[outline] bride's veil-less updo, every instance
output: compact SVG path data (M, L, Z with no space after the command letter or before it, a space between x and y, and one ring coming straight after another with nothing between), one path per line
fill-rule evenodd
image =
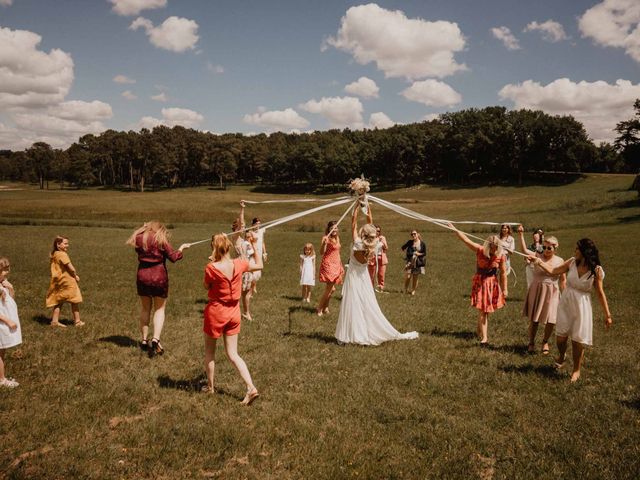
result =
M376 247L377 241L377 231L375 226L371 224L365 224L360 228L359 232L359 236L362 241L363 245L363 249L367 258L370 258L374 253Z

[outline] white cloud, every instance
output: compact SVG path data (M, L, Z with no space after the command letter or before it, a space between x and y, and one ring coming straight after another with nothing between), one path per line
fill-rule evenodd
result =
M12 1L14 0L0 0L0 6L2 6L7 7L12 5Z
M414 82L411 86L401 92L402 96L409 100L421 103L428 106L433 106L437 107L450 106L460 103L462 99L461 95L446 83L431 79Z
M512 100L517 108L540 109L550 114L561 115L571 115L584 124L587 131L595 141L611 141L615 136L613 130L617 122L633 117L633 104L636 98L640 98L640 84L634 84L626 80L617 80L614 85L603 81L590 82L582 81L575 83L565 77L554 81L545 86L531 80L516 85L508 84L499 91L500 98Z
M637 62L640 62L640 3L636 0L605 0L586 11L579 20L579 28L584 37L591 37L596 45L621 48Z
M135 84L136 80L130 78L124 75L119 74L115 76L112 80L116 83L121 84Z
M537 21L530 22L522 32L537 31L541 31L544 40L554 43L567 39L567 36L562 25L559 23L550 19L542 23L538 23Z
M158 94L150 97L152 100L160 102L167 102L168 100L168 98L165 92L162 92Z
M138 15L142 10L149 9L163 8L167 5L167 0L109 0L113 6L112 11L119 15L124 16Z
M373 129L375 128L382 129L389 128L395 125L397 123L390 119L387 115L382 112L377 112L370 115L369 124L369 128Z
M207 62L207 69L210 73L217 74L222 74L226 71L222 65L215 64L217 65L212 64L211 62Z
M121 96L128 100L136 100L138 97L129 90L125 90L127 91L122 92Z
M379 88L375 82L375 81L363 76L358 79L358 80L347 85L344 87L345 92L362 97L367 98L373 97L376 98L379 96Z
M329 45L352 54L355 60L362 65L375 62L378 68L384 72L386 77L405 77L409 79L428 77L444 77L466 69L465 64L458 64L454 58L454 53L463 50L465 46L465 39L456 23L444 21L433 22L420 19L410 19L400 10L393 11L382 8L375 3L350 7L341 20L341 24L336 36L327 38L322 46L323 51Z
M171 108L163 108L161 111L162 115L162 119L158 119L150 116L145 116L132 127L133 129L138 130L144 128L151 129L159 125L164 125L170 127L181 125L186 128L196 128L205 118L199 113L189 109L173 107Z
M139 17L130 24L129 29L136 30L141 27L144 29L152 44L159 48L179 53L190 49L194 49L199 38L197 34L198 29L198 25L195 21L174 16L170 16L161 25L154 27L151 21L143 17Z
M421 121L426 122L428 122L439 119L440 115L440 114L435 113L431 113L426 115L421 118Z
M331 128L343 128L347 127L355 129L363 128L363 121L362 116L363 106L359 99L354 97L324 97L319 101L313 99L299 106L310 113L320 114L329 120Z
M0 28L0 110L4 115L6 123L0 126L0 148L23 149L38 141L44 141L56 148L63 148L77 140L79 136L89 133L98 133L106 129L102 121L111 118L112 112L110 105L99 101L86 102L77 100L65 101L74 78L72 55L55 48L48 53L37 49L42 40L40 35L29 31Z
M261 126L273 131L289 131L303 129L309 126L309 121L302 117L293 108L287 108L283 110L268 111L261 107L255 114L247 114L243 117L243 121L248 124Z
M504 26L497 27L491 28L491 32L495 38L502 41L505 47L509 50L516 50L520 49L519 41L511 32L509 28Z
M73 69L73 61L70 54L58 49L54 49L47 53L37 49L43 37L35 33L23 30L14 30L0 27L0 108L44 106L61 102L68 93L74 78Z

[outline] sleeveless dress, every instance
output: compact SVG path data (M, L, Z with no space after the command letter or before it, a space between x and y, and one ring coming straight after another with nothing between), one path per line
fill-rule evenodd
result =
M21 330L17 307L15 300L11 296L8 289L0 284L0 315L9 319L17 325L17 329L12 332L4 322L0 322L0 349L4 349L18 345L22 343ZM4 301L1 297L2 292L4 292Z
M263 255L264 249L263 245L264 241L265 228L260 228L254 232L256 236L256 243L255 243L258 256L264 260ZM260 281L262 274L262 270L257 270L252 273L252 278L254 282Z
M532 263L534 265L531 283L528 289L527 294L523 308L523 315L529 318L532 322L542 324L555 324L557 317L557 310L560 296L559 279L559 275L550 275L545 271ZM564 262L562 258L554 255L549 264L551 268L559 267ZM543 254L537 254L538 258L544 259Z
M506 302L497 277L500 270L500 264L506 260L504 256L497 257L493 255L489 258L485 257L483 251L483 247L479 247L476 252L477 271L472 280L471 305L485 313L492 313L496 310L502 308Z
M341 261L340 252L341 246L329 240L326 245L326 249L321 261L319 272L319 282L341 284L343 280L344 272L344 268Z
M364 250L361 241L356 240L351 250L349 265L342 291L342 298L335 336L340 343L353 343L363 345L378 345L383 342L392 340L415 339L419 337L417 332L400 333L390 324L379 307L369 275L367 263L361 263L354 257L354 251Z
M584 275L579 276L575 260L572 256L567 276L567 287L562 293L558 307L556 335L569 337L573 341L587 345L592 345L593 315L590 295L595 278L588 270ZM603 279L605 275L601 266L596 266L596 275Z
M308 256L301 253L300 257L302 260L302 268L301 272L300 285L315 286L315 278L314 263L315 255Z

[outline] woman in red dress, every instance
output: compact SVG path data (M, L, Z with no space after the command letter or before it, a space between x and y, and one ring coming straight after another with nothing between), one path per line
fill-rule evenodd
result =
M137 286L137 291L141 301L140 325L142 338L140 345L143 350L148 350L150 356L164 353L164 349L160 343L160 338L165 318L165 309L169 286L168 274L166 266L167 259L174 263L183 257L182 251L189 248L191 244L182 244L178 250L174 250L168 240L169 234L164 224L156 221L151 221L134 231L126 243L134 247L137 254L139 263L136 282ZM152 304L155 310L153 317L154 330L151 345L147 342Z
M316 308L316 312L318 316L329 313L328 307L331 296L335 290L335 285L343 283L344 269L340 255L340 250L341 246L336 221L330 221L327 225L324 235L322 239L320 251L323 256L321 262L319 270L319 281L325 283L325 289Z
M461 232L450 223L448 225L457 235L476 255L476 273L472 279L471 305L480 311L477 326L477 334L480 339L480 346L488 346L488 316L505 305L508 294L506 264L499 238L495 235L488 237L482 245L473 242L462 232ZM498 274L500 274L500 284L498 280Z
M218 234L212 237L212 261L205 267L204 286L208 291L208 302L204 311L204 320L205 368L207 376L207 384L202 390L209 393L214 393L215 357L217 339L223 336L226 355L238 371L245 382L247 387L247 391L242 403L248 406L258 396L258 392L252 381L250 373L244 360L238 355L237 348L241 322L240 300L242 291L242 281L243 273L262 270L263 264L262 258L255 245L255 237L251 237L253 241L253 258L256 263L239 258L232 260L230 254L233 245L225 234Z

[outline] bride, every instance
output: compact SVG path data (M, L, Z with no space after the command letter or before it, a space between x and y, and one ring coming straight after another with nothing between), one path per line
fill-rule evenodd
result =
M352 218L352 231L353 243L349 263L342 291L342 300L335 335L339 343L353 343L363 345L377 345L388 340L414 339L418 337L418 332L399 333L387 320L379 307L368 271L368 260L374 253L377 240L371 212L371 206L367 204L367 223L358 231L357 226L358 206L354 207Z

